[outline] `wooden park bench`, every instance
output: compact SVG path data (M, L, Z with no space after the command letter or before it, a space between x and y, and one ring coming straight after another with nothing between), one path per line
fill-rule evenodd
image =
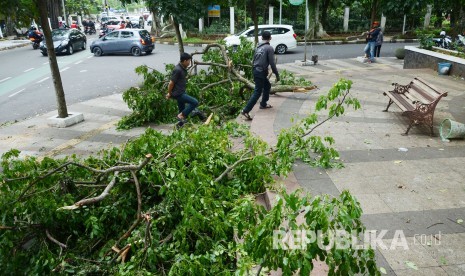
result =
M403 111L402 115L409 118L410 123L406 131L406 132L401 135L407 135L413 125L423 124L429 127L431 131L431 136L433 136L433 117L436 106L440 99L447 96L447 92L443 92L433 86L422 79L417 77L412 80L408 85L401 85L397 83L392 83L395 87L394 90L382 93L389 98L389 102L384 112L387 112L391 104L394 103Z

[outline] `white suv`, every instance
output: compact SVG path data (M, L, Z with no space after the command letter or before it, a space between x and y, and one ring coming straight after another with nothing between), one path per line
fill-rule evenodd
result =
M271 38L270 44L275 50L276 54L284 54L288 49L292 49L297 47L296 35L291 25L258 25L258 32L259 40L263 31L269 31L271 34L272 40ZM254 26L250 26L246 31L242 31L237 34L229 36L224 39L227 46L235 46L240 44L240 37L242 36L247 37L247 39L253 42L254 40Z

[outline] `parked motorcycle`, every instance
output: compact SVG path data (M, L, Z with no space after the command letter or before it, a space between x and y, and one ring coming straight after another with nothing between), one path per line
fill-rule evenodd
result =
M451 49L452 47L452 39L450 36L446 35L445 31L441 31L440 36L440 38L434 38L433 40L435 44L436 47L438 47L446 49Z
M463 35L459 35L461 34L457 35L457 37L455 41L456 41L457 46L465 47L465 36Z

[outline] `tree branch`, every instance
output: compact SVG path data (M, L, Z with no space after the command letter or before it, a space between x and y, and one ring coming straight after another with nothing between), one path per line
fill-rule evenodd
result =
M104 171L109 171L109 172L113 171L114 173L113 179L111 181L100 195L96 197L81 200L69 206L65 206L58 209L59 210L71 210L79 208L82 206L87 205L94 204L101 201L108 196L110 191L116 183L117 176L120 171L138 171L147 164L152 157L152 154L147 154L144 160L138 165L118 166L110 168ZM119 170L115 170L116 167Z
M64 244L60 242L51 236L47 228L46 230L46 235L49 240L58 245L63 249L67 249L67 246Z

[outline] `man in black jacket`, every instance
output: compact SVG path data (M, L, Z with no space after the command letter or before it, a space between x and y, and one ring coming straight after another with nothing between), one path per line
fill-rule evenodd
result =
M245 108L241 111L241 115L242 115L248 120L253 120L249 113L253 108L257 102L261 95L262 99L260 103L260 110L273 107L267 103L269 99L269 94L271 89L271 85L267 77L268 73L268 67L271 66L272 71L276 77L276 81L279 81L279 75L274 59L274 51L273 47L269 43L271 39L271 33L268 31L264 31L262 34L262 42L257 47L254 54L253 63L253 71L255 86L254 92L248 102Z

